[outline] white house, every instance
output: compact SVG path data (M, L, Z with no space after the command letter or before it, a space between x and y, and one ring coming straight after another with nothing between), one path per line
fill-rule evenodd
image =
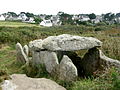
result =
M52 25L55 26L60 26L61 24L60 17L58 15L54 15L51 17Z
M102 21L103 21L103 17L99 15L97 15L96 18L91 20L93 23L98 23Z
M34 18L32 17L30 17L29 20L30 23L35 23Z
M80 20L78 21L87 21L91 19L87 16L85 15L81 15L83 16L80 16Z
M22 13L18 16L18 20L20 20L25 21L28 17L23 13Z
M0 21L5 21L5 17L2 15L0 15Z
M116 17L115 20L117 23L120 23L120 17Z
M41 14L40 16L39 14L40 19L45 20L46 15L45 14Z
M35 22L33 17L30 17L28 18L24 21L22 22L31 23L35 23Z
M77 15L73 15L72 20L79 20L79 16Z
M92 19L91 21L96 24L97 23L101 22L100 21L99 19Z
M42 26L51 27L52 25L52 24L51 20L44 20L39 24Z

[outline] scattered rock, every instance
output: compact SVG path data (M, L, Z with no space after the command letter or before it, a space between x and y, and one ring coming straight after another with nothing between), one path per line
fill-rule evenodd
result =
M99 49L100 57L101 61L105 63L106 65L103 66L111 67L114 66L116 68L120 71L120 61L119 60L115 60L108 57L104 55L102 51L100 50Z
M49 79L41 78L33 78L27 77L27 76L23 74L24 75L20 74L14 74L12 75L11 76L11 80L7 80L3 83L2 88L2 90L67 90L65 88L59 85L55 82Z
M22 64L26 64L24 63L28 62L28 58L24 52L22 47L20 43L17 43L16 46L17 59L19 63L20 62Z
M55 51L72 51L85 49L89 49L94 47L98 47L102 46L102 42L95 38L91 37L85 37L75 36L67 34L62 34L64 35L55 36L51 36L43 40L43 42L42 47L48 50Z
M9 80L5 80L3 84L2 86L1 84L2 90L16 90L17 86L14 84Z
M63 58L60 63L59 68L59 79L62 80L68 81L72 81L76 80L77 76L78 76L77 69L74 64L73 64L71 60L68 56L64 55Z

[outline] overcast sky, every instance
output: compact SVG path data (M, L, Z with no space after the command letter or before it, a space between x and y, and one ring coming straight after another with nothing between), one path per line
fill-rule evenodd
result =
M57 14L57 12L62 11L70 14L74 14L87 13L87 14L91 13L100 14L110 12L116 13L120 12L120 0L0 0L0 14L3 13L10 11L17 12L15 13L24 12L31 12L37 14Z

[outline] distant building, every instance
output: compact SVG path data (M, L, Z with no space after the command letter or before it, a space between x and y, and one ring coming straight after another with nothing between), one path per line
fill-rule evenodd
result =
M72 20L79 20L79 16L77 15L73 15Z
M52 20L43 20L40 24L41 26L50 27L53 25L51 21Z
M95 22L95 24L100 22L103 21L103 17L99 15L97 15L96 18L91 20L94 24Z
M5 17L2 15L0 15L0 21L5 21Z
M23 22L27 19L29 18L23 13L21 13L20 15L19 13L18 20L24 21Z
M61 24L60 17L58 15L54 15L51 17L52 25L55 26L60 26Z
M31 23L35 23L35 22L33 17L30 17L25 20L23 22Z
M87 21L91 19L86 15L82 14L84 15L80 15L79 17L79 21Z
M115 20L116 23L120 23L120 17L116 17Z
M38 16L41 18L39 19L45 20L46 14L42 14Z

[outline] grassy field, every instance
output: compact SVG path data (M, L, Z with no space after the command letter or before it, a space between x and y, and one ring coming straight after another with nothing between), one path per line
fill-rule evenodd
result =
M31 24L21 22L17 22L5 21L0 21L0 26L9 27L39 27L39 25Z
M82 26L84 25L78 26L70 26L70 25L58 27L52 27L46 28L44 27L42 28L32 24L29 24L17 22L0 22L0 77L0 81L4 80L2 79L7 79L1 73L6 72L5 74L10 75L14 73L26 73L25 70L24 66L21 67L16 61L15 45L18 41L19 42L23 45L28 44L29 41L36 39L45 38L52 35L67 34L77 35L82 36L88 36L97 38L103 42L103 46L101 48L105 54L107 56L115 59L120 60L120 27L118 26ZM35 74L35 77L45 77L54 80L58 83L65 87L69 90L120 90L120 74L114 68L107 71L103 74L96 78L78 78L78 80L76 82L72 83L56 80L55 78L51 78L48 74L47 76L45 71L41 71L41 73Z

